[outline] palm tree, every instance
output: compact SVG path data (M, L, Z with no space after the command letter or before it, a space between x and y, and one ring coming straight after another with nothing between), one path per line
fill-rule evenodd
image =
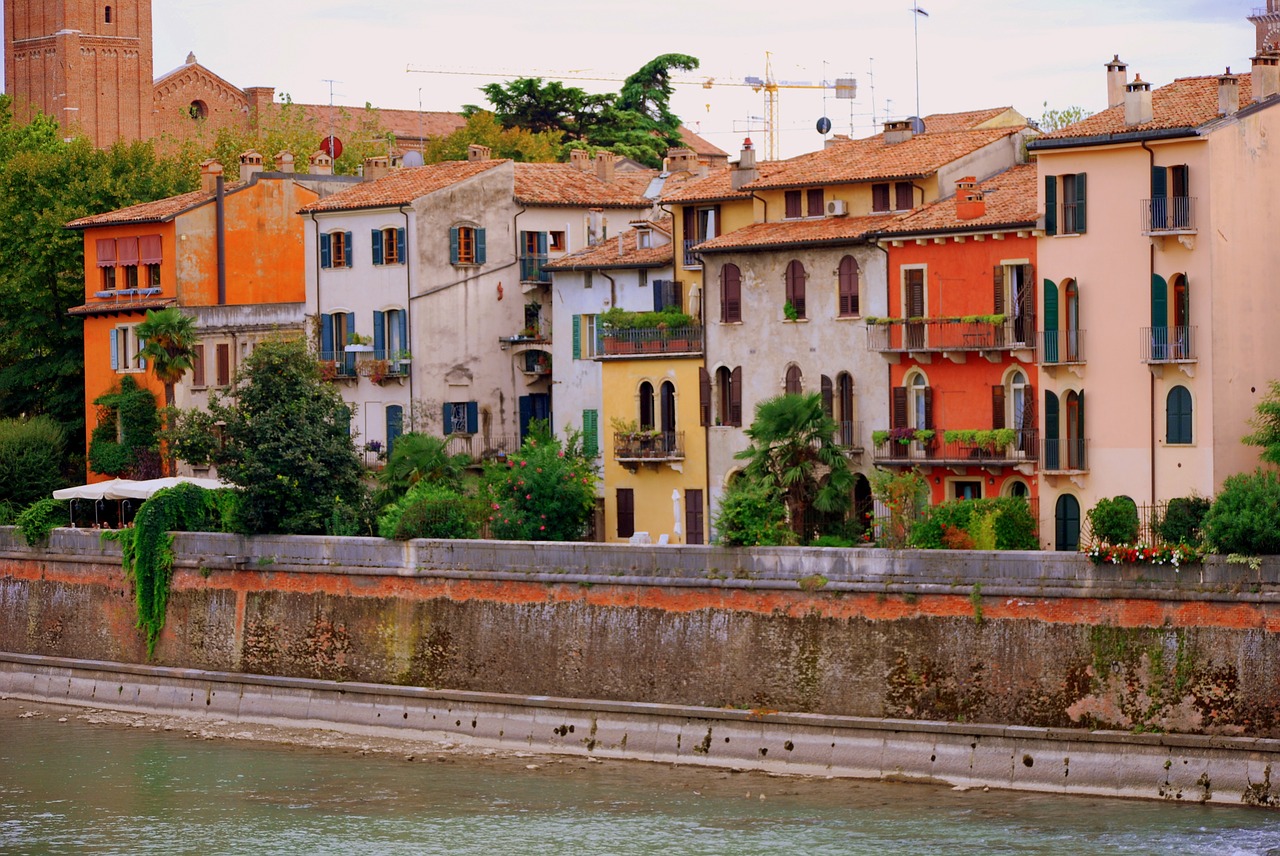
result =
M822 512L837 512L848 508L854 478L846 458L834 441L838 425L824 411L820 394L782 395L757 404L753 424L744 432L752 443L734 457L748 461L744 474L774 487L784 499L789 525L802 539L805 514L810 507Z
M469 459L465 454L449 455L447 439L418 433L407 433L396 438L393 450L385 467L378 475L384 491L383 498L388 502L400 497L414 484L421 480L441 483L454 488L459 487Z
M137 326L135 335L146 343L139 355L147 359L156 377L164 384L166 410L171 413L175 405L175 386L194 365L195 347L198 341L195 318L184 314L176 307L170 307L157 311L148 310L144 321ZM170 454L167 458L167 468L171 475L174 470L174 460Z

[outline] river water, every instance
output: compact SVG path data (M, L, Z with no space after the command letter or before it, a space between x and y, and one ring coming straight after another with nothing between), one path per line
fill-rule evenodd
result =
M211 737L201 726L9 701L0 703L0 854L249 854L694 854L1156 854L1280 854L1280 814L1264 810L950 789L926 785L792 778L631 762L592 763L582 758L498 755L483 757L453 749L370 751L357 739L316 733L305 740L334 744L326 749Z

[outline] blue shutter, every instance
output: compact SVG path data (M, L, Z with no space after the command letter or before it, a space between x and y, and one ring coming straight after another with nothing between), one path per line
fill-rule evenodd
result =
M116 327L110 330L110 363L112 370L119 370L119 358L118 354L119 336L119 331Z
M1051 236L1057 234L1057 176L1045 176L1045 228L1046 234Z
M474 400L466 403L466 417L467 433L475 435L478 431L478 404Z
M399 264L406 264L407 253L406 234L405 228L401 227L396 230L397 238L398 260Z
M320 265L322 269L332 268L331 239L329 234L320 234Z
M333 359L334 343L334 331L333 316L326 314L321 316L321 327L320 342L321 360L327 360Z
M460 227L452 227L449 232L450 252L450 263L455 265L459 263L459 237Z
M475 264L486 264L486 244L485 229L478 228L474 230L475 250Z
M385 319L385 312L375 310L373 313L373 337L374 359L388 359L389 355L386 352Z
M371 233L371 239L373 264L380 265L384 264L383 236L382 231L374 228Z
M395 441L403 433L403 407L399 405L389 405L386 409L386 453L389 460L391 456Z
M412 350L409 343L407 325L407 309L398 310L398 321L400 336L400 345L403 350L407 352Z
M147 367L147 361L141 354L142 350L146 345L146 340L141 338L137 339L138 355L138 367L144 371Z
M1086 207L1086 173L1077 173L1076 178L1076 233L1085 233L1087 228Z
M343 341L349 341L350 335L356 332L356 318L355 313L345 313L345 325L346 339ZM348 375L354 375L356 370L356 353L348 351L345 355L346 370Z
M532 398L527 395L518 397L518 411L520 438L522 444L528 434L530 421L533 417L533 409Z
M664 299L665 281L661 280L654 280L652 289L653 307L654 312L660 312L664 307Z
M537 234L536 241L537 253L542 256L546 256L548 252L548 234L545 232L538 232Z
M452 420L453 404L446 401L443 405L442 422L444 435L448 435L452 433Z
M345 234L345 251L346 255L345 264L346 268L352 268L354 260L354 250L353 233L348 230Z
M581 360L581 315L572 315L572 358L575 360Z

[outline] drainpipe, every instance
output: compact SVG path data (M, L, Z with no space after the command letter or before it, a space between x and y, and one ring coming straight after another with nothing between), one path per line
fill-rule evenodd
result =
M225 211L225 185L223 175L218 175L216 181L216 248L217 288L217 305L226 305L226 286Z
M610 307L613 308L616 304L617 297L616 284L615 279L602 270L598 272L610 282Z
M408 250L408 238L410 234L410 221L408 213L402 204L400 211L406 222L405 230L406 234L405 245L402 249L406 267L406 301L405 305L406 321L406 329L409 341L402 343L405 348L412 352L412 318L410 309L412 292L412 263ZM408 378L410 411L410 425L412 425L412 418L414 382L414 369L411 361Z
M315 312L316 324L320 323L319 318L321 309L320 284L320 271L319 224L315 217L314 212L310 212L308 215L314 227L315 235L315 277L316 287L315 291L316 299ZM319 335L317 334L315 341L317 352L319 352ZM304 336L306 332L304 329Z
M1150 475L1150 502L1153 506L1156 501L1157 478L1156 473L1156 454L1158 433L1158 428L1156 408L1156 394L1155 375L1149 371L1149 404L1150 422L1149 443L1150 453L1149 457ZM1148 289L1154 281L1155 257L1155 243L1151 240L1149 250L1149 262ZM1154 169L1154 152L1149 146L1146 140L1142 140L1141 147L1147 151L1149 158L1149 165L1148 176L1151 176Z

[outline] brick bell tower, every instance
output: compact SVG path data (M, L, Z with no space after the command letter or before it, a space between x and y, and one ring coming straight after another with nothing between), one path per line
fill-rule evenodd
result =
M1261 8L1256 9L1253 15L1248 16L1248 20L1254 24L1257 32L1256 47L1258 54L1262 54L1266 50L1272 50L1280 47L1280 0L1266 0L1265 9Z
M133 141L151 138L154 89L151 0L5 0L4 23L5 49L5 91L13 97L15 116L23 122L39 111L57 119L68 136L79 131L103 149L118 141Z

